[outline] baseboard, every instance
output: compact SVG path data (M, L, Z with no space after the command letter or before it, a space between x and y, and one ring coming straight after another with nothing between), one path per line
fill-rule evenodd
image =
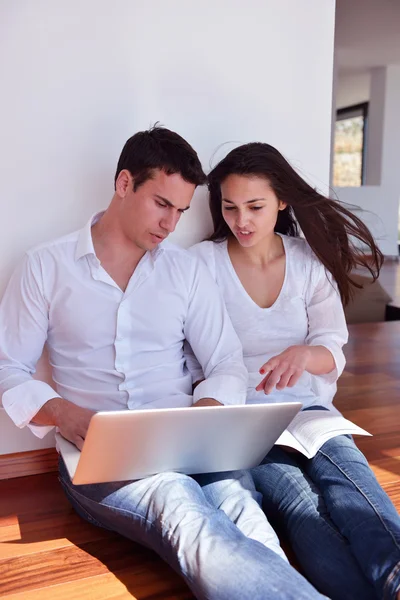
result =
M58 454L55 448L48 448L10 454L0 455L0 480L52 472L57 470L58 460Z

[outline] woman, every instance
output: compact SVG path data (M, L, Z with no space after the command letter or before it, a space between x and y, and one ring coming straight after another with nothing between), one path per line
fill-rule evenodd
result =
M261 143L251 143L232 150L209 174L210 206L215 230L209 241L196 245L191 251L203 259L221 288L232 322L242 342L250 383L247 402L276 402L302 400L304 409L319 407L333 409L332 400L345 363L342 347L347 340L347 330L342 305L348 302L353 291L352 272L358 265L367 268L375 280L382 263L382 255L365 225L339 203L323 196L305 182L274 147ZM262 493L267 516L277 519L287 535L305 574L320 591L336 600L371 598L400 599L400 519L390 500L380 487L362 454L349 436L338 436L325 443L313 459L307 458L276 446L252 473L257 489ZM188 363L195 380L201 379L201 374L189 356ZM299 238L299 226L306 239Z

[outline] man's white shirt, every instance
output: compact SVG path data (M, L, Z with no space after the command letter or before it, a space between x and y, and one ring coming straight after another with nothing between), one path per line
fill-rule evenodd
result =
M231 324L217 286L202 263L184 250L166 242L144 255L134 272L124 293L103 268L95 253L91 233L91 226L100 215L95 215L83 229L29 251L10 281L0 307L0 392L4 409L18 427L25 427L50 398L62 397L78 405L95 411L188 406L202 398L211 397L224 404L240 404L245 402L248 375L243 363L241 346ZM184 338L188 340L203 369L206 379L197 386L192 397L192 379L186 367L183 352ZM55 387L32 378L46 341ZM29 424L32 431L42 438L51 428Z

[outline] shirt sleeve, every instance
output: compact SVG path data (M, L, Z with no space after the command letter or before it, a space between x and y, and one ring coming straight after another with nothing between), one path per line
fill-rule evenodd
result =
M195 256L204 263L212 276L214 280L216 280L215 265L215 259L213 249L213 243L208 241L202 242L196 244L189 249L190 253ZM186 339L184 346L184 354L187 367L192 377L193 384L205 378L202 368L193 351L188 341Z
M342 348L348 341L348 332L343 307L336 283L320 262L315 259L312 266L311 275L311 283L306 294L306 299L308 319L308 334L305 343L312 346L324 346L330 351L334 359L335 367L330 373L318 376L328 383L335 383L343 371L345 364L345 358Z
M36 370L36 364L42 353L47 338L48 322L48 307L42 290L40 262L28 254L11 278L0 305L0 395L3 407L14 423L20 428L28 426L36 436L42 438L52 428L48 426L29 425L30 421L48 400L59 396L51 386L32 377Z
M185 339L184 348L184 354L186 365L191 375L193 384L204 379L204 374L200 364L195 355L188 341Z
M189 343L206 378L194 389L193 403L203 398L213 398L223 404L245 404L246 398L248 375L243 360L242 347L231 323L218 287L204 265L194 258L194 276L190 292L188 312L184 330L185 337Z

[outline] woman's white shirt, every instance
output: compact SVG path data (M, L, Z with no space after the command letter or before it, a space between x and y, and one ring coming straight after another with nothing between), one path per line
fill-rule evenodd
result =
M229 315L242 344L245 363L249 373L248 403L282 402L300 400L305 407L316 405L330 406L336 391L336 382L346 364L342 348L347 341L348 334L342 304L336 285L305 240L281 235L286 255L285 277L279 296L270 308L262 308L255 303L243 287L230 259L226 241L218 243L206 241L193 246L190 251L202 259L221 289ZM295 386L280 391L275 389L267 396L262 392L256 392L255 388L262 379L259 370L268 359L281 353L291 345L324 345L332 354L337 368L327 375L315 376L305 372ZM189 350L187 358L188 367L195 381L201 378L201 370Z

